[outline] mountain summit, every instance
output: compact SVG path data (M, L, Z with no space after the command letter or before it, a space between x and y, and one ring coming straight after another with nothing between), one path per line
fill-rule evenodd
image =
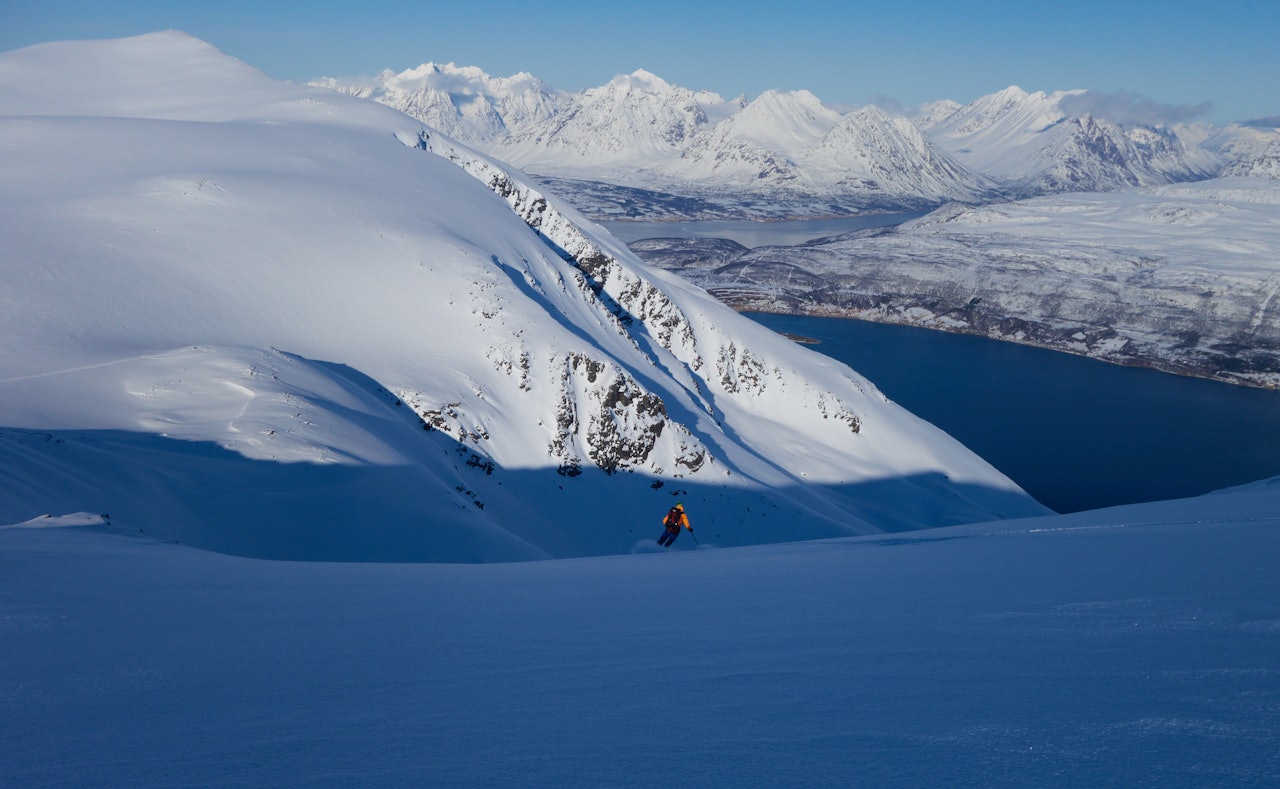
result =
M937 144L971 169L991 176L1013 194L1028 196L1052 193L1103 191L1208 178L1221 165L1213 155L1183 141L1173 130L1143 125L1123 125L1098 116L1069 114L1065 105L1085 94L1082 90L1028 93L1015 85L958 108L941 118L932 116L921 125Z

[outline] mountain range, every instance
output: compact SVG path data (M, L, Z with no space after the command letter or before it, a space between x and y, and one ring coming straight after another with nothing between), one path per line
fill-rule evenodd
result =
M591 188L565 189L582 210L597 218L671 218L815 216L882 210L914 210L953 201L975 203L1064 192L1105 191L1204 179L1259 151L1280 134L1236 123L1222 130L1203 124L1157 125L1114 121L1085 110L1087 91L1027 92L1013 86L964 105L951 101L935 102L903 115L870 106L842 112L829 108L810 92L769 90L753 99L724 97L672 85L643 69L578 93L561 92L529 74L494 79L476 67L430 64L365 80L323 79L315 83L393 106L454 137L541 178L593 183ZM692 201L672 206L671 194Z
M630 246L647 261L681 273L739 308L842 316L903 323L1027 343L1116 362L1267 387L1280 385L1280 331L1271 308L1276 277L1264 251L1273 247L1280 130L1265 122L1228 125L1161 123L1155 113L1114 110L1088 90L1029 93L1013 86L965 104L943 100L899 115L871 106L840 113L806 91L772 91L732 100L671 85L641 70L579 94L561 93L527 75L495 80L476 68L430 65L397 74L390 71L359 85L329 79L323 84L389 104L438 125L528 172L594 218L660 220L730 217L773 219L881 212L935 213L902 225L789 247L746 249L726 239L640 239Z

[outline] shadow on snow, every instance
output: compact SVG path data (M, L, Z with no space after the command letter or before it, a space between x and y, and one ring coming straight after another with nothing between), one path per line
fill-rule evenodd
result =
M18 523L44 514L105 513L115 528L219 552L266 559L407 562L492 562L628 553L658 537L664 512L676 499L685 503L700 541L722 547L783 542L929 527L1032 514L1026 499L1016 494L961 486L937 473L835 486L812 484L772 490L731 487L624 472L608 475L594 468L568 478L554 468L523 470L474 468L460 458L471 450L436 430L428 435L437 452L401 465L290 463L253 459L211 443L129 431L44 431L0 427L0 523ZM673 549L693 550L695 542L686 533Z

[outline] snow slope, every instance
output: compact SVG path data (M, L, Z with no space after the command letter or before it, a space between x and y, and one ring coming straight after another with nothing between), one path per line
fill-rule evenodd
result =
M862 377L740 318L701 291L638 262L622 245L505 169L394 110L328 90L280 83L181 33L164 33L116 41L48 44L0 55L0 222L6 228L0 248L0 520L21 521L51 510L107 513L121 526L231 553L287 558L477 561L627 552L651 542L661 512L682 498L707 540L729 545L906 529L1043 512L1015 485L948 437L887 401Z
M883 536L689 553L473 566L263 562L213 554L84 525L92 517L47 518L0 531L0 742L0 784L7 786L422 786L648 786L1259 787L1280 784L1280 580L1273 562L1280 548L1280 486L1273 482L1199 498L1056 517Z

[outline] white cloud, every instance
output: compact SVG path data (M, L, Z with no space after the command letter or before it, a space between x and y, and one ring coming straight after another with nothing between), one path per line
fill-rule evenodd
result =
M1166 104L1124 90L1110 93L1091 91L1065 96L1060 103L1061 109L1069 115L1091 115L1119 123L1147 125L1151 126L1166 125L1188 121L1203 115L1213 107L1210 102L1195 104Z

